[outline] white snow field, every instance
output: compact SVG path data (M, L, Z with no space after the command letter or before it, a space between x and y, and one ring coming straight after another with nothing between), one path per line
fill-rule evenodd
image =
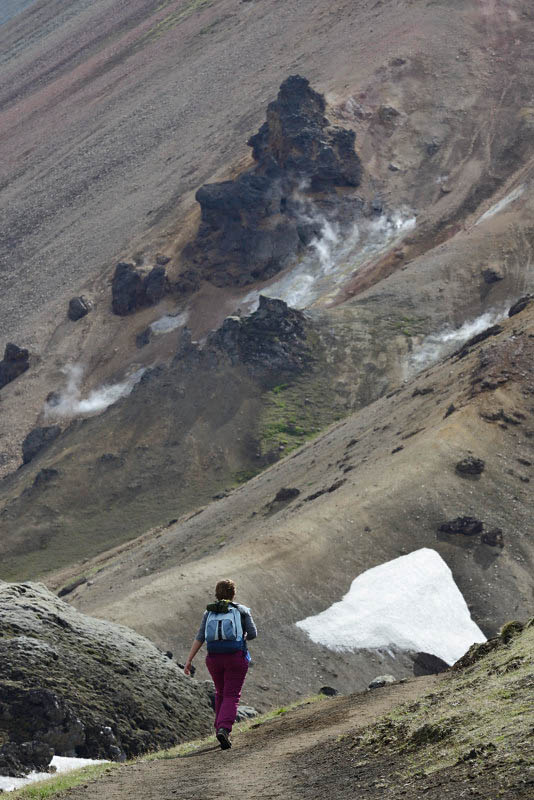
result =
M96 760L81 758L74 758L54 756L51 762L52 766L56 767L56 772L52 773L44 772L33 772L23 778L14 778L0 775L0 791L11 791L25 786L34 782L52 778L61 773L65 773L92 764L109 763L108 761L102 760Z
M368 570L357 577L343 599L321 613L296 623L314 642L338 651L387 648L425 652L438 656L450 665L460 658L472 644L486 641L486 637L471 618L467 605L452 576L452 572L437 552L428 548L423 548Z

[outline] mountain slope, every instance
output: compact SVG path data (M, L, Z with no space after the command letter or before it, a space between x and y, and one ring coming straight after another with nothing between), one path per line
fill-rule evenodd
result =
M488 636L508 618L529 613L533 551L528 534L532 512L532 494L529 488L533 444L531 426L533 306L502 324L502 331L421 374L416 380L358 412L230 494L167 528L159 529L122 549L49 580L56 587L82 573L91 580L70 594L73 603L82 610L127 624L152 638L165 649L185 652L210 588L222 574L232 575L238 583L242 600L253 607L262 622L262 635L255 646L259 657L249 690L255 700L285 701L298 691L311 691L336 672L335 684L345 690L362 686L375 675L377 658L396 674L406 674L410 664L383 654L336 654L316 646L294 627L294 622L321 611L343 596L355 576L368 568L421 547L433 547L449 565L477 623ZM481 523L465 533L440 531L442 524L467 516ZM469 456L483 460L486 468L478 475L460 474L456 465ZM297 488L301 494L289 501L274 500L281 488Z

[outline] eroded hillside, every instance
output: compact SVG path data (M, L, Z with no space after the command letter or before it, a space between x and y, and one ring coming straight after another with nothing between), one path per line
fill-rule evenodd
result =
M0 323L8 347L1 374L18 374L2 388L1 577L46 577L54 589L81 579L69 598L81 608L130 625L173 652L186 648L210 584L223 572L236 576L243 596L265 620L251 692L256 702L282 700L334 680L346 690L363 685L380 666L404 675L412 669L410 654L334 654L311 643L293 623L332 604L363 570L420 547L433 547L449 565L475 619L488 634L509 616L526 615L532 592L531 497L530 493L533 306L508 319L508 308L532 289L532 6L525 0L338 4L177 0L64 4L48 0L0 27L4 67L0 89L0 137L6 158L2 174L2 268L5 280ZM500 326L452 359L446 356L492 324Z

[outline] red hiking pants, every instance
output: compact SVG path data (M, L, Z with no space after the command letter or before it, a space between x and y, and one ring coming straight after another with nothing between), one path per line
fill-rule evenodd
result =
M247 672L249 663L245 656L244 650L233 653L223 653L206 655L206 665L215 685L216 692L215 705L215 729L222 727L230 731L235 721L242 688Z

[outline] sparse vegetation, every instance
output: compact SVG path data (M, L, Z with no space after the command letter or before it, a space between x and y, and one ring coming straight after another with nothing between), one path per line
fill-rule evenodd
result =
M108 775L114 770L123 766L116 763L103 763L90 765L34 783L20 789L10 792L8 796L14 800L46 800L64 793L76 787L96 780L104 775Z

